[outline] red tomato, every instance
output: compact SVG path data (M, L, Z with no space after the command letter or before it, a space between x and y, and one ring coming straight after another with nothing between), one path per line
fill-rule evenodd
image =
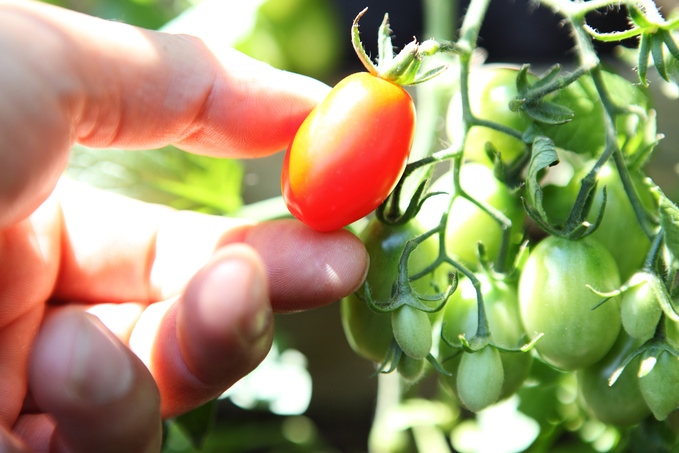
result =
M397 183L406 165L413 139L415 120L414 104L408 93L401 87L368 73L355 73L340 81L323 101L306 118L288 148L282 169L282 194L288 208L293 215L317 231L329 231L343 227L369 214L385 200Z

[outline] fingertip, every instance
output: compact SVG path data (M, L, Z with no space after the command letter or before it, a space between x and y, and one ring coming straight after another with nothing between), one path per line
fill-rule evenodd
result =
M98 451L102 452L125 451L154 451L160 447L162 433L159 395L153 379L139 359L121 343L93 316L76 309L60 309L46 321L34 345L29 374L29 386L33 397L40 410L53 416L57 422L59 439L75 452Z
M357 237L349 231L344 229L328 232L318 232L295 220L282 220L259 224L250 230L245 241L256 249L262 257L266 265L272 304L276 312L291 312L319 307L335 301L350 294L358 288L364 280L367 272L369 258L365 247Z
M161 414L165 417L177 416L214 399L256 367L267 355L273 339L273 316L269 302L265 271L257 252L245 244L232 244L218 249L209 262L191 279L182 295L163 315L156 326L148 361L161 393L162 399Z
M205 383L218 385L223 391L256 366L267 354L271 344L273 332L273 320L264 265L256 252L246 244L234 244L217 250L211 260L191 281L187 287L179 309L177 334L182 355L192 373Z

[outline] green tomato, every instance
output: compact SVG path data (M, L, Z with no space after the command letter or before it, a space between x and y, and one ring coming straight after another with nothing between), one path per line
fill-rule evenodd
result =
M612 386L609 385L609 379L629 354L633 353L644 341L636 339L621 331L618 339L612 349L603 359L592 365L577 371L578 391L581 403L591 416L604 423L620 426L629 426L636 425L651 413L641 393L636 373L639 368L639 359L636 358L628 364Z
M679 358L664 349L659 355L654 358L648 354L644 354L642 361L642 367L645 362L651 362L655 360L654 366L650 371L639 378L639 386L644 399L650 408L657 420L665 420L671 412L679 407Z
M535 347L543 359L556 368L570 370L586 367L597 362L610 350L618 335L621 325L618 299L613 298L594 309L603 299L585 286L589 285L600 291L613 291L621 285L616 263L606 248L595 240L589 237L576 241L550 236L539 243L531 253L520 276L519 287L520 314L528 335L544 334Z
M632 276L642 265L650 247L650 242L637 220L615 166L611 162L599 171L597 191L588 218L591 223L595 221L603 203L603 193L602 188L606 186L607 198L603 218L599 228L591 235L607 248L616 261L623 282ZM546 186L545 191L545 201L544 205L551 220L557 224L565 221L580 189L580 181L594 165L594 160L581 165L565 187ZM643 174L632 173L632 180L636 190L645 208L653 212L657 211L656 203L647 188L642 182Z
M499 225L492 217L468 200L457 196L450 208L446 232L447 250L464 264L474 269L478 267L478 242L482 242L485 247L487 260L493 261L499 253L502 239L502 231ZM492 169L484 165L476 163L469 163L462 166L460 173L460 184L473 198L484 201L504 214L512 223L512 230L510 250L515 251L523 238L523 228L525 221L525 213L520 200L509 188L494 177ZM439 224L441 213L447 209L450 202L450 195L435 195L426 201L418 217L426 227L431 228ZM450 194L454 191L452 171L441 176L432 186L429 192L443 192Z
M385 301L390 298L393 284L396 280L400 257L407 241L423 233L425 229L419 222L413 221L401 226L395 226L382 223L375 219L370 222L360 236L365 245L370 257L370 266L367 277L373 301ZM364 300L363 301L355 294L343 299L340 304L343 329L350 346L360 356L379 363L384 361L393 338L391 315L387 313L378 313L370 309ZM438 252L438 243L434 237L421 243L411 255L408 262L410 275L421 271L434 261ZM413 288L424 294L432 294L432 284L438 274L413 281ZM362 288L358 293L362 295Z
M517 70L501 67L489 69L485 67L480 70L471 72L469 76L469 96L471 112L479 118L496 122L523 132L530 126L531 120L521 112L514 112L509 109L509 104L518 94L516 87ZM465 144L464 152L467 159L488 165L492 164L485 151L486 143L490 142L495 149L499 151L504 162L511 162L517 158L524 152L525 148L523 141L505 133L492 129L479 126L470 128ZM449 139L454 147L459 146L459 142L464 135L462 116L462 100L459 91L453 97L449 106L447 116L447 130Z
M400 376L407 382L416 382L424 375L425 367L425 359L414 359L404 354L401 357L397 366L397 370Z
M431 322L427 313L409 305L404 305L391 312L392 329L395 340L402 350L404 354L414 359L423 359L427 357L432 347L432 327Z
M654 335L662 312L658 299L655 294L651 285L647 280L648 274L641 272L632 276L631 284L636 285L624 292L620 303L621 307L621 317L623 327L628 334L633 337L643 339L649 339Z
M516 288L501 281L491 280L482 273L476 276L480 280L492 343L497 346L510 349L516 348L522 340L525 333L520 320ZM460 281L457 289L448 300L444 311L442 333L444 337L456 345L460 345L459 336L463 334L468 341L475 335L478 327L478 308L476 291L471 281L465 278ZM532 357L530 353L501 352L500 356L504 372L504 378L499 399L503 399L512 395L519 389L530 372ZM444 360L454 354L455 350L442 341L439 345L439 357L444 368L455 377L447 380L456 393L456 378L461 355L449 360Z
M487 346L482 349L473 353L463 353L457 375L457 392L461 403L471 411L477 412L491 405L497 401L501 392L503 380L503 369L499 351L491 346Z

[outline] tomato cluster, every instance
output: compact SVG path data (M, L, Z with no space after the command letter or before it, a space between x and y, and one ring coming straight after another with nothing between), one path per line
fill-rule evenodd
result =
M492 68L470 83L470 104L476 116L521 132L515 135L483 124L470 127L465 141L458 143L465 158L456 160L427 190L430 197L421 196L417 216L406 222L393 222L382 213L360 233L372 260L366 288L342 301L342 321L349 344L358 354L378 364L380 372L398 371L407 382L416 382L433 371L462 407L477 412L520 391L538 368L548 366L577 381L579 407L584 415L615 426L633 426L650 417L664 421L679 405L679 360L676 354L679 337L679 323L663 311L672 306L669 286L658 271L660 241L649 232L658 232L659 198L637 159L649 144L640 119L626 112L613 119L619 126L618 143L628 177L626 185L613 158L603 165L597 161L606 148L601 105L596 102L596 87L587 75L550 96L548 101L567 106L574 114L573 120L563 125L541 124L522 112L508 108L517 96L517 69ZM540 194L542 219L535 219L527 205L537 199L527 194L531 148L529 134L544 136L553 144L558 164L540 169ZM428 232L428 238L417 245L407 261L407 274L418 279L406 281L418 295L437 294L442 298L428 304L397 304L404 247ZM643 91L606 72L604 78L623 100L648 109L649 101ZM448 131L453 144L464 128L457 94L448 109ZM650 230L642 225L626 191L631 187L650 221ZM523 172L501 172L522 161ZM457 288L450 295L443 291L452 281ZM541 230L542 221L553 226L554 230ZM592 171L595 183L584 189ZM576 219L580 228L568 228ZM423 268L432 271L422 277Z
M380 46L380 63L341 81L301 126L286 155L283 171L283 196L292 214L312 227L322 231L344 227L374 211L376 215L360 233L372 261L364 288L341 302L342 323L349 345L357 354L376 363L381 374L396 371L413 386L433 370L450 398L473 413L527 390L526 382L541 382L540 370L553 370L559 382L571 377L577 384L579 414L616 426L633 426L649 418L664 421L679 407L679 317L672 299L679 294L672 283L679 266L679 210L644 173L644 166L658 140L648 94L622 77L600 69L561 76L558 67L539 77L526 69L484 66L473 70L462 67L460 89L451 97L446 119L449 147L430 158L408 163L414 131L414 103L401 85L415 81L420 60L437 45L411 43L410 49L394 57L389 46ZM433 183L424 179L405 204L403 185L414 169L436 165L425 175L440 174Z

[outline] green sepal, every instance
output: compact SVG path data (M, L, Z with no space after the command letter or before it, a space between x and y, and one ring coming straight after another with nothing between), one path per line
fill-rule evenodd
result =
M647 77L648 65L649 58L651 49L651 37L648 33L644 33L641 35L638 52L638 57L637 70L640 81L644 86L648 85Z
M657 25L649 21L644 13L634 2L630 2L628 6L628 12L630 17L634 23L638 26L642 28L651 28Z
M558 79L561 69L560 65L553 65L546 74L531 84L528 80L529 65L522 66L517 75L516 82L518 97L510 102L509 107L510 111L517 111L521 110L529 117L537 122L552 125L563 124L573 119L574 114L570 109L564 106L545 100L544 95L550 92L557 90L561 85Z
M665 63L664 52L664 42L661 37L657 33L652 36L651 41L651 53L653 57L654 64L659 74L664 80L669 81L669 79Z
M517 75L516 82L517 91L520 98L524 98L525 103L525 97L531 87L527 77L530 66L528 65L523 65L520 69Z
M380 27L378 33L378 69L382 70L386 66L390 65L394 57L393 44L392 42L391 31L389 24L389 17L386 13Z
M542 101L524 103L521 110L529 117L535 121L550 125L557 125L566 123L572 120L574 116L573 111L563 105L557 104L548 101L540 100Z
M377 64L373 63L367 54L360 38L358 22L368 8L364 8L354 19L351 29L351 42L357 55L369 73L395 84L404 86L422 83L440 74L448 68L446 64L427 71L423 74L418 74L423 58L443 52L457 52L457 46L451 42L439 42L432 40L428 40L420 44L415 40L406 45L395 57L394 52L388 15L384 17L379 29L378 44L378 59Z
M535 81L531 87L533 90L542 88L556 81L556 80L560 73L561 69L561 64L555 64L550 68L546 74Z
M676 43L670 31L662 29L660 29L657 33L662 40L672 56L673 56L675 60L679 60L679 48Z

